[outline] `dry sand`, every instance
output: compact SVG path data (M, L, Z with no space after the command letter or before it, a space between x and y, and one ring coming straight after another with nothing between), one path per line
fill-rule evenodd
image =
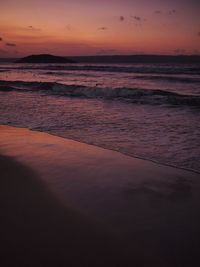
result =
M1 203L1 221L0 226L1 242L1 260L4 266L165 266L169 267L188 266L199 266L200 230L200 183L198 174L163 166L146 161L132 158L118 153L43 133L5 126L0 126L0 143Z

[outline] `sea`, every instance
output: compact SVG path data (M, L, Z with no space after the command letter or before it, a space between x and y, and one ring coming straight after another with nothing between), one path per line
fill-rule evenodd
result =
M200 173L200 64L161 63L151 64L106 64L100 63L52 64L34 64L0 63L0 124L9 125L28 128L35 131L41 131L119 152L134 157L140 158L161 164L189 170Z

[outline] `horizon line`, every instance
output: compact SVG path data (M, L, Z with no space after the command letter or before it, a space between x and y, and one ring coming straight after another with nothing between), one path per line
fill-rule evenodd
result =
M152 56L159 57L157 56L170 57L193 56L200 56L200 54L180 54L176 55L172 54L110 54L108 55L61 55L63 56L58 55L61 57L117 57L122 56L126 57L133 56ZM59 56L55 54L39 53L37 54L29 54L25 56L17 57L8 57L0 56L1 59L13 59L22 58L33 55L48 55Z

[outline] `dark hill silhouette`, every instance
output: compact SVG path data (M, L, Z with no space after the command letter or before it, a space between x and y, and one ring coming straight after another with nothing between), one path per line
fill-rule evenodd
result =
M157 63L165 63L169 64L173 63L188 64L199 64L200 62L200 55L102 55L96 56L78 56L70 57L70 59L74 60L80 63L112 63L110 64L127 63L133 64L136 63L148 63L152 64Z
M67 57L56 56L48 54L41 54L37 55L31 55L20 59L15 62L18 63L75 63L75 61L71 59L65 58Z

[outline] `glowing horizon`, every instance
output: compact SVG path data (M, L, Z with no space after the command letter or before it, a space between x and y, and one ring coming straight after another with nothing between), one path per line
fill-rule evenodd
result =
M0 19L0 57L18 57L33 54L49 53L62 56L89 55L136 54L200 54L200 22L199 18L200 4L199 0L171 0L167 1L153 0L124 0L96 1L87 0L83 1L61 0L56 1L50 0L1 0Z

